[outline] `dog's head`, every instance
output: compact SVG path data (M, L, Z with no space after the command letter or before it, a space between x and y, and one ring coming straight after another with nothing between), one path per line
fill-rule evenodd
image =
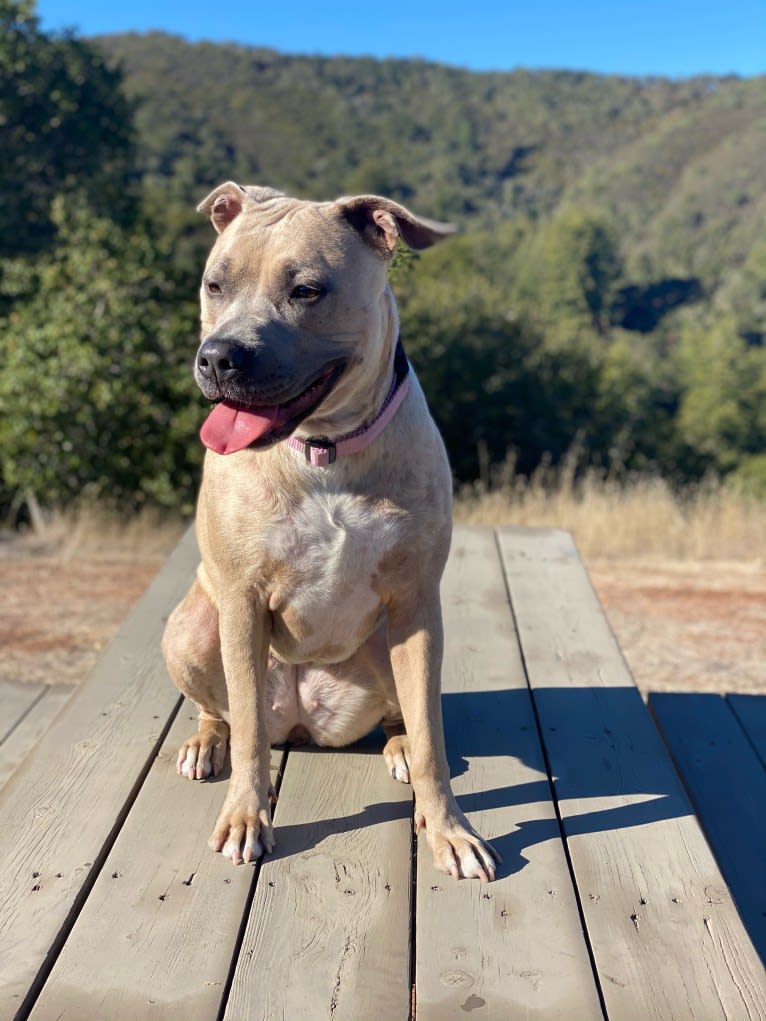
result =
M366 195L319 203L295 200L271 189L227 183L216 188L197 208L209 216L219 235L207 261L201 289L202 335L194 375L205 397L222 403L207 424L213 448L225 453L249 446L265 447L291 434L301 422L316 417L323 421L349 401L362 402L372 383L390 370L398 328L395 305L387 285L387 270L399 239L413 249L425 249L455 231L453 226L420 218L390 199Z

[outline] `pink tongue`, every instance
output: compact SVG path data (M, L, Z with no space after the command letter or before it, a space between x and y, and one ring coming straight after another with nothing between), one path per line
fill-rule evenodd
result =
M222 402L213 409L200 430L200 438L207 448L219 454L229 454L246 448L266 433L277 418L278 406L265 406L255 410L247 410Z

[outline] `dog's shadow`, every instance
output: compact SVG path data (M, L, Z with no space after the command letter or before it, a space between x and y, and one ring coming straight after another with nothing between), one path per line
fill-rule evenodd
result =
M691 814L691 809L678 781L663 765L657 753L658 736L635 687L609 688L537 689L533 696L537 710L553 709L538 715L566 722L564 727L538 728L527 689L443 694L442 703L451 778L458 780L458 802L466 813L490 813L501 808L504 820L518 807L519 822L507 831L491 838L503 861L498 870L499 878L519 872L529 862L524 852L535 845L563 836L551 799L554 789L556 799L598 802L594 809L563 819L565 837L636 826ZM339 834L366 830L381 823L412 818L412 799L385 800L366 805L362 810L343 815L342 788L338 793L338 815L315 822L308 806L305 823L280 822L278 805L276 813L277 842L274 858L308 853L326 839ZM380 770L386 769L381 754L385 738L376 732L341 753L351 757L380 756ZM325 750L308 746L288 750L287 773L295 756L326 755ZM491 759L491 785L471 785L471 774L485 773L481 759ZM538 803L546 806L539 819L528 819L523 807ZM549 761L555 773L552 786L546 766ZM528 767L519 781L518 762ZM602 800L614 799L618 804L605 807ZM629 804L619 804L619 799L628 796Z

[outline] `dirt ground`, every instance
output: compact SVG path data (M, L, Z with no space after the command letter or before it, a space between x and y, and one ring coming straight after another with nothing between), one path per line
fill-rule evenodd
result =
M700 562L615 559L595 559L586 566L633 673L642 690L674 690L766 692L766 568L759 562ZM30 550L28 544L0 541L0 680L75 684L88 675L98 656L164 560L162 553L110 556L81 554L68 559Z
M21 555L5 550L0 557L0 681L12 680L41 683L77 683L86 676L132 606L145 589L162 563L162 557L129 560L91 557L62 562L53 557Z
M760 562L592 560L587 565L593 583L641 691L670 690L766 693L766 571Z

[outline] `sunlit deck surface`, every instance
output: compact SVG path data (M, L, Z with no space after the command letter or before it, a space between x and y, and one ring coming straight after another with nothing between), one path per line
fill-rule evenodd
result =
M443 586L446 645L443 704L453 786L464 811L504 857L496 883L455 882L434 870L423 835L413 836L411 790L386 774L378 735L348 750L274 749L271 764L280 795L275 813L278 849L261 864L235 867L205 846L225 790L224 782L191 783L175 774L176 749L194 728L195 708L180 699L166 674L158 646L165 619L191 581L198 554L191 533L182 541L88 679L70 699L53 688L0 687L0 1020L66 1021L319 1021L446 1021L453 1018L642 1021L744 1021L766 1017L766 698L661 694L645 707L567 533L553 530L458 528Z

